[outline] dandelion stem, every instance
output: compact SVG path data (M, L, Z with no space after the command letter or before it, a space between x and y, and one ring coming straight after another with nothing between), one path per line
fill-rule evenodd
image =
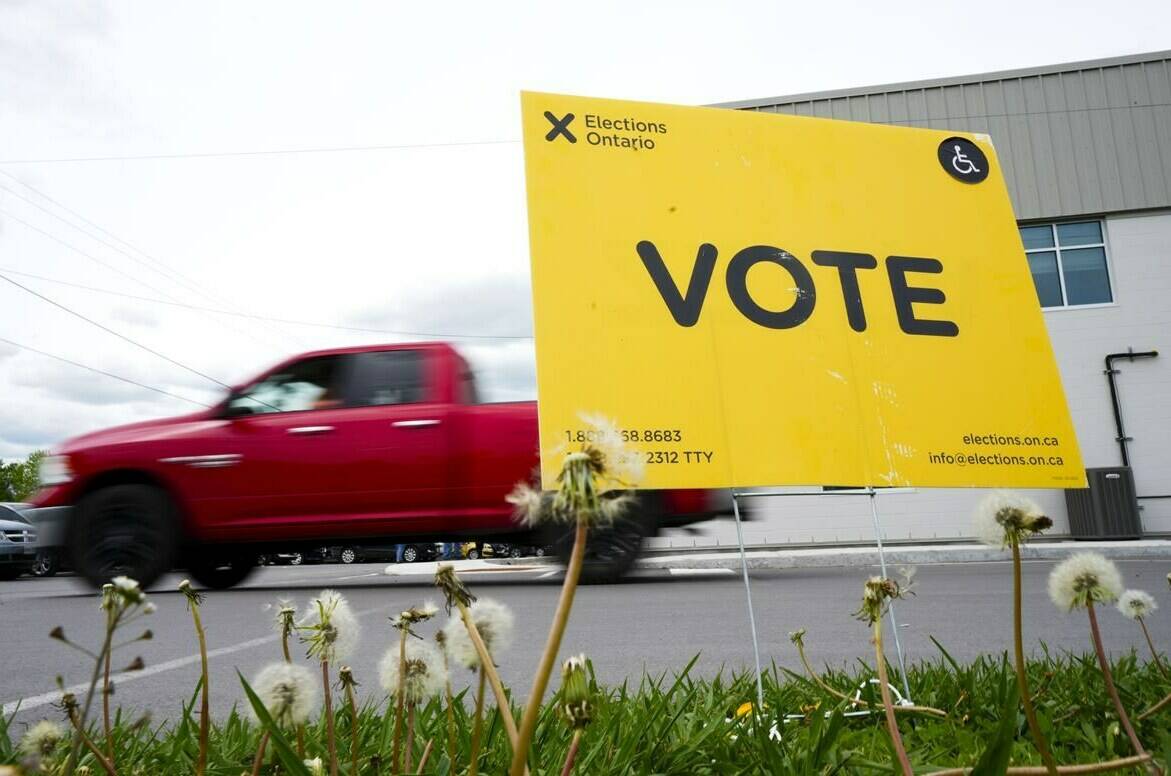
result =
M816 685L829 694L853 705L866 708L870 706L869 702L861 698L856 698L846 694L827 684L812 667L806 655L802 641L795 641L801 662ZM896 713L922 713L946 718L948 714L943 710L932 707L909 705L893 707Z
M303 759L305 759L306 753L305 746L304 725L303 723L299 723L296 730L297 736L298 756Z
M422 774L433 749L434 739L428 739L421 756L419 764L415 772L417 774Z
M883 647L881 616L873 621L873 641L875 648L881 695L888 729L897 758L904 776L913 776L913 771L903 744L895 716L887 672L886 663Z
M496 698L498 709L510 743L515 751L518 735L515 721L512 715L511 705L495 666L494 662L467 606L461 602L457 601L462 620L469 634L485 673L485 677Z
M202 676L198 757L196 767L196 776L203 776L206 770L209 738L210 720L209 695L209 674L205 632L201 622L198 599L189 601L195 629L197 634L200 654Z
M350 773L356 775L358 771L359 722L352 682L348 681L344 683L346 696L351 720L351 769Z
M580 744L583 732L582 728L577 728L574 732L572 740L561 772L561 776L569 776L573 769Z
M88 751L92 754L109 776L117 776L112 760L107 758L92 740L85 730L82 721L78 719L76 711L71 711L68 716L75 728L76 735ZM65 773L73 773L74 771L66 769Z
M564 579L561 594L545 648L535 676L532 691L521 723L510 771L511 776L523 776L527 763L527 759L532 737L535 730L545 690L559 650L573 602L583 563L588 531L587 524L579 519L576 524L574 543Z
M1154 645L1148 629L1146 625L1144 617L1137 617L1138 621L1141 627L1147 642L1154 662L1165 680L1171 680L1171 676L1162 662L1158 652Z
M415 715L415 704L408 704L407 713L407 722L406 739L404 749L404 754L403 773L409 773L412 766L414 739Z
M329 677L329 660L322 659L321 664L324 693L324 699L328 750L330 762L330 776L337 776L338 770L333 711Z
M467 776L477 776L479 767L479 759L483 721L483 710L485 687L485 670L481 663L475 706L475 714L471 742L471 752Z
M1018 538L1014 533L1010 540L1013 562L1014 595L1013 604L1014 647L1016 676L1022 702L1030 732L1047 772L1051 776L1057 773L1057 765L1038 721L1027 675L1022 632L1022 576L1020 551Z
M265 729L259 741L257 751L253 763L253 767L251 772L252 776L259 776L260 770L262 766L264 755L269 738L269 732Z
M1136 755L1143 756L1147 754L1138 738L1122 703L1113 680L1112 672L1102 642L1093 602L1091 599L1086 607L1091 627L1092 640L1109 696L1119 716L1119 720L1129 739ZM1155 774L1162 774L1161 770L1151 762L1146 762L1148 769Z
M103 670L103 725L107 756L112 762L114 758L113 745L113 738L111 726L110 701L111 687L110 683L111 663L113 647L106 651Z
M1138 719L1143 720L1165 708L1166 706L1171 705L1171 694L1168 695L1139 715Z
M401 732L404 710L404 686L406 678L406 664L405 647L408 630L404 629L400 631L399 668L398 674L399 679L395 694L395 714L392 738L393 742L392 753L392 773L400 773L400 758L401 754L400 745Z
M289 647L289 633L288 629L282 627L282 652L286 663L292 663L292 659Z
M1093 774L1126 769L1141 765L1150 761L1150 755L1136 756L1086 764L1058 766L1058 774ZM1009 776L1044 776L1047 772L1045 766L1014 766L1006 769L1004 773ZM955 768L931 772L925 776L966 776L974 772L972 768Z
M106 655L110 650L114 633L118 623L118 615L107 619L107 628L103 643L95 663L79 722L75 723L77 730L73 738L69 757L65 766L64 773L70 774L74 772L82 744L87 737L84 733L84 726L91 708L94 692L101 674L102 666Z
M456 728L454 711L453 706L453 696L450 675L448 671L448 661L446 648L442 651L444 666L444 672L446 677L445 688L448 746L448 753L449 761L454 768L456 753Z

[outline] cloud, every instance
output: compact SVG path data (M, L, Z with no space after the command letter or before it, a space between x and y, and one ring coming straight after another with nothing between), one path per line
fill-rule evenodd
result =
M161 322L158 316L141 307L133 307L126 305L117 305L111 309L110 314L111 318L138 326L152 328L158 328Z
M526 275L503 275L456 281L433 288L431 292L356 313L350 317L349 323L356 326L430 333L439 338L452 338L460 334L511 336L527 336L532 334L532 313L530 284Z

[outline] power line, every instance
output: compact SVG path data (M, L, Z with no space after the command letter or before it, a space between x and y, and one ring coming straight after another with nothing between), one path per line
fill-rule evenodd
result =
M316 147L292 149L280 149L159 154L123 155L29 159L14 159L0 160L0 165L125 161L253 157L283 155L338 153L469 147L518 144L520 140L487 140L483 141L464 141L441 143L428 143Z
M35 194L93 229L122 244L125 248L120 247L89 232L42 205L5 186L0 185L1 189L44 212L82 234L119 253L170 281L193 291L218 304L226 304L225 300L219 299L202 288L191 278L164 262L118 236L35 187L0 168L0 174ZM145 258L150 264L128 252L125 247ZM250 334L243 332L257 342L262 342ZM298 346L304 346L303 342L293 339ZM175 299L168 294L163 294L169 298ZM261 344L271 345L272 341ZM156 293L164 293L156 289ZM283 332L276 333L283 336Z
M0 337L0 342L10 345L19 349L27 351L105 376L117 380L173 398L177 399L204 407L212 406L195 400L109 372L99 369L16 342Z
M361 333L385 334L389 335L441 339L481 339L511 341L533 339L532 335L493 335L407 331L359 327L265 316L222 309L210 308L181 302L165 300L106 289L16 270L0 266L0 272L34 279L87 291L115 296L154 304L158 304L277 323L323 328Z
M0 278L11 284L108 333L153 355L222 387L230 389L230 386L206 374L186 365L96 321L4 275L0 273Z
M174 301L173 296L143 280L119 269L113 265L79 248L55 235L20 218L0 207L0 214L84 257L115 273ZM243 330L227 326L237 333L243 333L257 342L262 342L254 336ZM222 321L212 318L215 322L225 326ZM270 348L272 343L261 343Z

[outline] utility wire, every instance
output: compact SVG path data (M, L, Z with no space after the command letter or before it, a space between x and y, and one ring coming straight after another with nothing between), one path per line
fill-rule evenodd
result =
M398 336L444 339L481 339L510 341L529 340L533 339L533 335L501 335L421 332L359 327L265 316L222 309L210 308L192 304L137 295L87 285L12 269L0 266L0 273L15 275L83 290L125 298L137 301L234 316L277 323L364 333L384 334Z
M204 407L210 407L210 405L149 385L59 356L13 341L0 337L0 342L30 352L92 372L173 398L177 399Z
M124 341L172 364L218 385L224 388L232 387L206 374L184 364L96 321L0 273L1 279L96 327L113 335Z
M0 174L27 189L97 231L122 244L125 248L95 235L41 204L0 183L0 189L49 215L89 238L117 252L169 281L201 295L218 304L227 304L224 300L217 298L203 289L192 279L162 261L131 244L40 190L0 168ZM235 328L238 333L243 333L269 348L275 340L264 342L251 334ZM135 280L170 299L176 298L137 279ZM143 257L139 258L126 250L127 248ZM303 347L304 343L294 339L296 344ZM283 336L288 336L282 332L276 332ZM21 222L33 229L27 222ZM144 258L151 263L143 262ZM88 254L83 254L92 259Z
M79 248L55 235L20 218L0 207L0 214L53 241L115 273L149 289L154 292L177 302L173 296L143 280L119 269L113 265ZM237 333L243 333L257 342L262 342L254 336L245 331L228 326ZM214 318L209 318L222 325L227 325ZM272 346L272 342L264 343L266 348Z
M487 140L483 141L465 141L441 143L392 144L382 145L342 146L315 147L294 149L271 149L217 152L206 152L130 155L28 159L14 159L0 160L0 165L125 161L224 158L308 154L390 151L418 149L471 147L519 144L521 140Z

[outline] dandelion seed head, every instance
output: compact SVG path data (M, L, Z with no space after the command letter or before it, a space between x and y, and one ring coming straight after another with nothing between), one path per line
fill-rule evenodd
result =
M251 686L269 714L278 725L288 728L305 723L316 708L319 700L319 686L312 673L302 665L283 662L269 663L253 679Z
M139 585L138 581L123 575L112 578L111 583L115 591L125 600L130 603L142 603L145 599L145 595Z
M28 729L20 741L19 746L20 751L30 757L41 759L51 756L57 748L66 738L65 730L59 723L49 720L41 720Z
M524 482L518 482L511 492L506 497L506 501L514 506L514 519L523 524L529 526L537 525L550 515L550 506L549 499L543 492L536 489Z
M306 759L302 762L312 776L324 776L326 772L325 766L320 756L312 759Z
M1035 502L1017 493L1006 491L995 491L984 498L973 513L973 526L976 537L985 544L1000 548L1009 546L1013 540L1022 542L1052 526L1052 522Z
M379 664L379 677L382 687L393 696L397 696L401 684L405 702L412 705L417 705L442 692L446 686L448 678L443 659L437 648L426 641L416 640L405 643L405 658L400 662L400 644L395 644L387 649Z
M1118 598L1117 609L1126 617L1136 620L1142 619L1151 614L1158 608L1156 600L1147 592L1135 589L1130 589L1122 593Z
M1115 601L1123 590L1121 575L1115 565L1099 553L1082 551L1071 556L1056 566L1050 574L1048 581L1048 592L1055 606L1065 611L1069 611L1076 607L1086 607L1093 603L1107 603Z
M393 627L400 630L405 630L413 633L410 626L430 619L438 613L438 608L430 601L426 601L423 605L410 608L401 612L390 619Z
M511 646L514 632L514 615L508 607L492 599L485 598L475 602L468 609L471 620L475 625L489 653L493 658ZM477 669L480 664L480 659L470 635L459 614L452 617L443 629L446 641L446 647L451 658L471 669Z
M594 413L580 413L579 417L585 425L589 427L590 444L603 455L605 472L598 492L605 492L611 489L623 489L632 487L641 482L645 474L645 461L640 452L631 448L625 441L621 432L614 421L602 415Z
M360 625L347 600L337 590L325 589L310 603L307 613L298 625L298 629L305 632L301 637L309 646L309 653L322 661L337 662L346 661L353 653L360 638Z

